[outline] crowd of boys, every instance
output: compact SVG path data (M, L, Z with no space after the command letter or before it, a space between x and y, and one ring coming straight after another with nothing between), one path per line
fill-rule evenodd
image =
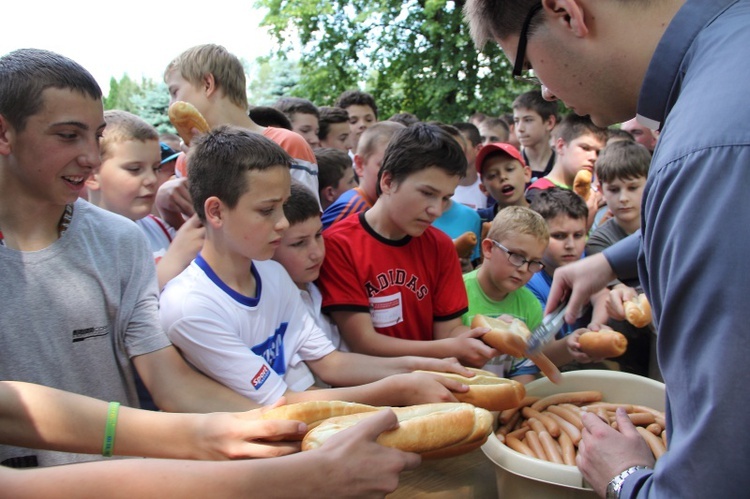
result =
M472 120L451 125L427 122L405 112L380 122L374 97L361 91L344 92L331 107L318 107L306 99L285 96L269 108L249 108L240 60L218 45L202 45L186 50L167 65L164 75L172 101L189 101L204 115L212 131L197 136L188 149L125 110L102 111L101 91L86 70L58 54L29 48L0 57L0 154L0 269L7 284L0 292L4 307L0 320L0 376L137 407L149 398L160 410L178 412L242 411L286 401L345 400L389 406L453 400L466 385L416 370L468 373L464 366L482 367L526 383L540 375L533 361L506 356L480 340L486 329L470 327L475 314L520 318L532 329L541 323L557 269L599 252L639 230L641 200L654 146L624 132L597 127L587 116L563 115L537 91L526 92L513 101L511 118L475 114ZM622 328L636 347L616 367L647 375L651 329L633 330L608 313L611 296L627 297L641 289L636 281L616 282L590 298L591 310L563 329L543 350L559 366L581 368L599 361L581 352L577 340L583 328ZM12 467L32 467L92 460L91 456L13 447L1 446L0 463ZM575 175L584 168L595 174L592 193L586 200L572 190ZM394 424L385 414L379 426L358 429L361 448L372 452L374 436ZM466 231L474 232L478 240L471 257L461 260L452 241ZM389 477L415 465L413 458L402 452ZM262 440L282 433L266 426L254 435L260 447L275 445ZM395 450L374 457L394 460ZM324 449L337 456L336 441Z

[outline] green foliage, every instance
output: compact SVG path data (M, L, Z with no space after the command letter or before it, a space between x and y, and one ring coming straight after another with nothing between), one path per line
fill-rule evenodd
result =
M251 106L266 106L271 105L283 96L304 96L303 91L299 89L300 69L297 63L288 59L263 57L248 65L247 73L248 79L248 99Z
M510 76L511 69L498 48L493 44L480 53L475 48L462 15L463 0L409 0L405 2L393 0L257 0L257 5L269 11L262 23L280 43L282 53L297 49L300 53L300 79L290 94L306 97L319 105L332 105L338 95L346 89L360 88L373 94L378 104L381 120L399 112L412 112L423 120L460 121L475 112L497 115L508 110L515 96L528 89L515 83Z
M166 84L163 82L156 83L150 80L148 87L144 89L142 94L133 98L133 102L135 106L134 114L136 114L155 127L161 133L175 133L175 129L170 123L167 112L169 105L169 93Z

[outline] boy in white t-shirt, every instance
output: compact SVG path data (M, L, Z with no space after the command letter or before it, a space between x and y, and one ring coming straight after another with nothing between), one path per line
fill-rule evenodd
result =
M243 129L223 126L217 128L196 140L189 155L191 195L196 212L206 227L206 242L196 259L164 289L160 301L160 313L162 324L170 338L188 360L199 370L236 391L262 404L272 403L285 395L289 403L307 400L346 400L379 405L399 405L454 400L451 391L465 391L469 387L442 377L408 372L414 369L452 371L468 374L455 360L429 359L416 357L378 358L337 351L305 307L295 284L279 263L270 260L278 248L289 225L282 208L289 196L291 158L280 146L262 136ZM305 391L313 382L312 375L297 367L303 361L325 383L345 388Z

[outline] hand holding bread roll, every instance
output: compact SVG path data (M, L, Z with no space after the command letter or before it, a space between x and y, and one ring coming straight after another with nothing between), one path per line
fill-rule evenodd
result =
M168 108L168 117L175 128L178 134L183 140L186 145L189 145L193 137L193 129L197 129L200 133L207 133L210 129L209 125L201 114L192 104L182 101L176 101Z
M625 353L628 344L627 339L624 335L618 332L609 330L601 330L597 332L593 331L586 331L579 336L578 341L581 350L590 357L594 359L600 359L617 357Z
M523 384L509 379L499 377L490 372L477 369L468 368L476 374L472 377L467 377L452 373L438 372L429 373L453 379L469 386L469 392L453 394L460 402L468 403L491 411L501 411L512 408L518 407L525 396L525 388Z
M471 231L467 231L461 235L457 238L453 240L454 245L458 254L459 258L470 258L477 244L477 238L475 233Z
M379 409L373 406L357 403L341 401L308 401L279 406L266 411L262 414L262 419L269 420L291 420L304 422L307 426L309 430L317 426L322 422L330 418L365 412L374 412Z
M527 357L534 362L537 366L552 382L557 383L561 382L561 374L556 365L542 352L527 354L526 349L531 333L524 322L516 318L509 322L499 318L491 318L478 313L472 320L471 329L483 327L490 330L480 339L500 352L516 357Z
M625 311L626 319L629 323L636 327L641 328L645 327L652 322L652 317L651 308L646 295L642 293L629 300L624 302L623 306Z
M399 421L399 428L384 432L375 440L382 445L406 451L419 453L428 458L446 457L466 452L481 445L490 433L493 419L489 411L462 403L439 403L418 405L393 409ZM306 435L302 443L302 451L314 449L321 446L328 438L368 417L374 413L361 413L352 415L333 418L325 421Z

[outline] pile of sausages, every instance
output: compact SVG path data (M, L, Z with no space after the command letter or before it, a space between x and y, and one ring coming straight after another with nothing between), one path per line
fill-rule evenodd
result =
M623 407L638 431L644 438L657 460L666 451L667 445L664 413L644 405L623 404L602 402L602 393L598 391L562 392L541 398L529 396L524 398L519 407L503 411L499 415L499 427L495 433L499 440L512 449L528 456L556 463L576 466L575 460L582 429L581 413L585 411L592 412L616 428L615 412L618 407Z

